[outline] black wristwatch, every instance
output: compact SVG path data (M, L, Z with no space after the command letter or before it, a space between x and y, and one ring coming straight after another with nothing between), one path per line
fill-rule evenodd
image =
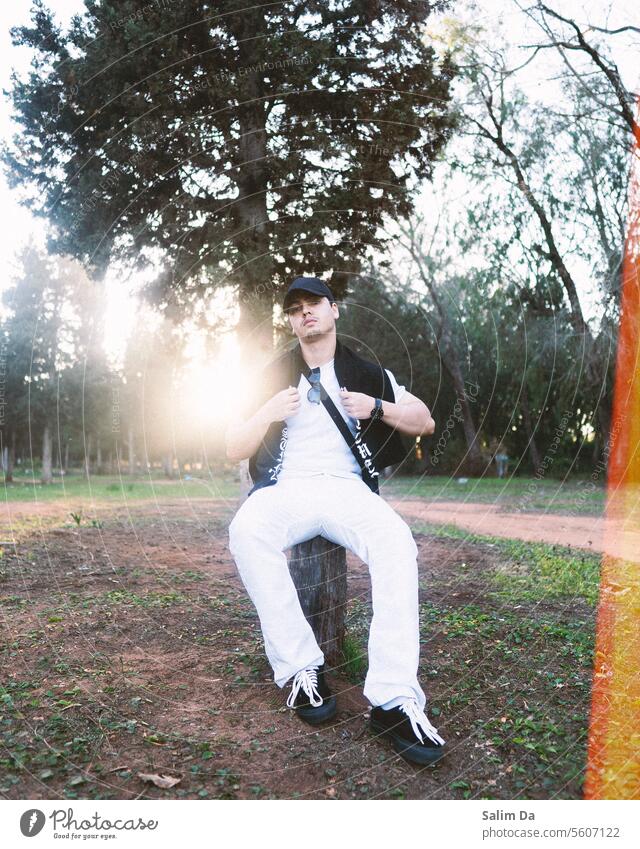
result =
M375 398L375 405L371 412L370 417L372 421L378 421L382 420L384 415L384 411L382 407L382 403L381 399Z

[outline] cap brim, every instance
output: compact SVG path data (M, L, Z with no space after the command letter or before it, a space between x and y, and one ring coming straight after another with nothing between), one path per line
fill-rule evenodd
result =
M288 304L297 296L302 293L313 296L318 298L327 297L327 296L323 294L319 294L310 290L305 289L301 288L297 288L291 292L287 293L283 302L283 309L286 309Z

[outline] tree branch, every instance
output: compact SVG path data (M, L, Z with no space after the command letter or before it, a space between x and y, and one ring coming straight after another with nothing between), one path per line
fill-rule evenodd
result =
M547 15L571 27L574 31L578 44L558 40L546 21L539 21L527 10L527 14L534 19L550 38L553 46L557 47L562 55L562 49L579 50L587 54L607 78L615 94L621 109L622 117L633 134L635 138L640 139L640 126L636 121L630 105L631 98L623 84L617 65L613 62L607 64L597 49L586 40L580 27L573 19L565 17L538 0L537 9L541 11L543 15ZM580 79L578 72L567 62L568 67Z

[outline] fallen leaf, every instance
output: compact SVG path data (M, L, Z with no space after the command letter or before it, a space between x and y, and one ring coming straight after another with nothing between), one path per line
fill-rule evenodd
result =
M150 782L163 789L169 789L181 781L181 779L165 775L138 773L139 778L144 781Z

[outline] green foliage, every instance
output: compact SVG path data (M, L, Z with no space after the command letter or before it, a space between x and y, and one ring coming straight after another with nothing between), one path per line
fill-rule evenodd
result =
M535 600L551 598L578 599L583 600L591 606L596 606L599 592L600 556L587 553L567 553L560 547L550 546L538 543L526 543L516 540L502 540L500 547L501 553L509 559L505 571L496 575L494 579L498 585L500 594L509 597L515 593L524 598ZM526 570L524 574L513 574L510 566L524 563Z
M361 683L366 672L367 666L367 652L365 644L359 635L347 631L344 638L342 650L343 662L340 667L341 673L354 683Z
M377 232L384 213L396 218L411 211L408 181L430 176L435 158L452 130L452 118L447 107L453 68L446 59L438 65L421 35L434 4L363 2L356 0L338 4L295 2L250 8L233 0L216 3L215 14L204 16L201 2L189 0L165 8L139 0L86 3L86 10L64 33L40 0L34 6L33 25L14 29L14 43L32 49L35 63L29 78L15 81L11 97L23 130L6 157L15 184L41 188L28 202L58 225L54 246L100 269L117 255L139 265L150 264L154 248L162 255L169 270L152 293L159 302L190 304L216 284L240 284L243 293L255 299L243 305L255 313L263 288L307 269L355 268L369 246L382 242Z
M471 533L453 525L430 525L422 523L411 523L416 531L444 538L456 538L490 547L492 556L499 555L501 565L488 576L490 583L488 591L507 600L515 596L532 601L540 601L558 599L584 602L593 608L598 601L601 555L559 546Z

